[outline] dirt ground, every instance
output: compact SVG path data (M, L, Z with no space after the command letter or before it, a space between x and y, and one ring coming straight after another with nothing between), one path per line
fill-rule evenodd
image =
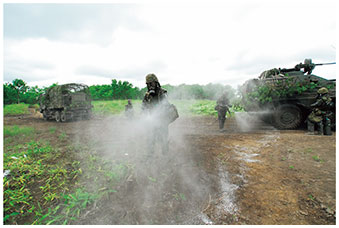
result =
M215 117L181 117L169 126L169 154L162 154L159 147L151 157L146 156L144 137L147 132L143 126L138 126L136 122L128 122L123 116L102 117L96 116L92 119L61 123L53 121L44 121L37 113L30 115L3 118L5 125L18 125L33 126L40 131L41 137L46 137L49 127L56 127L59 132L65 132L70 140L64 143L86 143L91 142L96 145L95 152L106 158L127 162L131 165L133 171L123 183L116 188L117 192L104 199L94 203L74 224L239 224L267 225L288 224L336 224L336 133L330 136L307 135L305 130L284 131L275 129L259 121L240 118L231 118L226 121L225 132L218 132L218 123ZM244 126L244 122L250 122L250 126Z

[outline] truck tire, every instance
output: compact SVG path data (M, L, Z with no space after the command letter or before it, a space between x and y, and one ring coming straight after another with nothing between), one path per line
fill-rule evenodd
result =
M302 122L303 117L301 109L298 106L290 104L284 104L280 106L279 106L274 113L273 118L275 127L279 129L294 129L298 127L299 127Z
M61 122L66 122L67 120L66 114L64 110L63 112L62 110L60 118L61 120Z
M60 122L61 120L61 116L59 111L56 111L55 116L55 118L56 122Z

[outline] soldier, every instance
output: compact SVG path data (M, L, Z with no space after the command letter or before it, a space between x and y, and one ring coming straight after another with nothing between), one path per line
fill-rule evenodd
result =
M307 122L308 133L313 134L314 132L314 124L316 124L318 128L318 134L321 135L325 134L326 135L331 135L331 121L329 117L332 115L331 108L333 107L333 103L328 93L328 89L324 87L321 87L317 92L318 94L316 102L310 106L314 108L308 117ZM325 125L325 133L324 130L324 123Z
M226 113L229 112L230 114L229 107L229 102L226 91L224 92L221 97L217 100L217 105L215 106L215 110L219 111L218 112L219 129L222 133L224 126L224 125L226 118Z
M134 111L133 106L130 99L128 99L128 103L129 104L125 105L125 115L128 119L132 119L134 116Z
M176 119L178 115L176 108L168 102L167 95L167 91L161 88L160 84L155 74L147 74L146 79L147 91L142 102L142 108L143 112L149 114L153 119L149 127L151 128L148 134L148 139L147 139L149 150L149 155L154 154L154 148L156 139L159 139L162 149L162 154L167 154L169 149L168 146L168 125Z

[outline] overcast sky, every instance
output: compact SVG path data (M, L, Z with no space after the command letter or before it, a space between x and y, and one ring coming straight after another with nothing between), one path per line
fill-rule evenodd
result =
M289 1L243 1L207 1L179 3L164 3L158 4L146 2L139 4L130 3L88 4L11 4L7 3L3 4L3 29L4 53L3 82L9 82L16 78L21 78L30 85L48 86L54 83L62 84L72 82L84 83L88 85L99 84L110 84L112 79L127 81L138 87L144 87L146 74L155 73L162 84L178 85L183 83L188 84L197 84L220 83L236 87L251 78L259 76L262 71L277 67L287 68L303 62L305 58L311 58L316 63L336 61L336 9L334 0L303 1L299 0ZM314 74L330 79L336 78L336 65L316 67Z

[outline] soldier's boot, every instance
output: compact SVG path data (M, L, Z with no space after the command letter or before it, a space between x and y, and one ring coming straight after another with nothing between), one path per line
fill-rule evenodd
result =
M322 121L318 123L318 135L323 135L324 131L323 133L323 125Z
M314 135L312 134L314 134L314 123L313 123L309 120L307 120L307 126L308 134Z
M332 135L331 126L331 120L328 118L325 119L324 136L325 135L330 135L328 136Z
M224 127L225 119L219 119L219 129L221 132L224 131Z

